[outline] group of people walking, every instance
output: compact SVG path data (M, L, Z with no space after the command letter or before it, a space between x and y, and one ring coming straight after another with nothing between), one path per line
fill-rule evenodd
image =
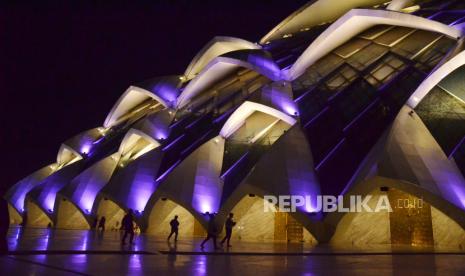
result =
M219 248L217 244L217 239L219 232L216 222L214 214L208 214L209 220L207 230L207 237L203 240L201 244L201 248L203 249L205 244L208 240L212 239L213 244L215 249ZM225 229L225 235L221 242L222 246L226 241L228 247L231 247L230 241L232 234L232 230L236 223L233 219L233 213L230 213L224 225ZM171 229L170 233L168 237L169 242L174 233L174 237L175 243L178 240L179 226L180 225L177 214L170 222Z
M134 235L134 217L132 209L129 209L123 218L121 223L121 227L119 227L118 221L115 227L118 228L124 232L122 236L122 240L121 242L123 245L126 244L126 240L129 235L129 241L131 245L133 243ZM105 230L106 219L105 216L102 216L99 221L97 217L95 220L92 228L97 230L103 233Z
M129 209L123 218L121 224L121 228L124 232L122 236L121 243L124 245L128 236L129 236L129 243L132 244L134 239L134 217L132 209ZM201 247L203 249L206 242L211 239L213 243L215 250L219 248L217 244L217 239L219 232L216 222L215 218L215 214L208 214L209 218L207 230L207 235L205 239L201 242ZM221 242L221 246L226 242L227 246L231 247L230 241L232 234L232 230L236 223L233 219L234 215L230 213L224 225L225 229L225 235ZM176 243L178 239L179 227L180 223L176 214L170 222L170 226L171 230L168 239L169 242L171 238L174 234L174 240ZM100 231L105 231L105 225L106 219L104 216L99 219L101 220L96 219L94 223L94 229L98 229Z

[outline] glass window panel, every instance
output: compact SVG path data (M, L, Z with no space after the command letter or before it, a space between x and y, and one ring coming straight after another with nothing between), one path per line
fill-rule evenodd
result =
M369 75L364 78L373 86L377 86L381 83L379 81L370 75Z
M366 47L362 50L353 55L345 61L349 64L360 71L364 70L365 68L377 60L389 51L389 48L387 47L376 44L370 44L370 45Z
M388 60L389 61L387 61L389 65L397 69L399 69L405 65L405 63L399 59L397 58L395 58L391 56L390 55Z
M350 67L348 66L347 66L342 70L340 72L346 79L351 80L355 79L358 75L356 71Z
M462 11L445 11L443 12L437 13L437 14L430 18L431 19L446 24L450 24L456 21L465 16L465 13Z
M340 140L343 134L342 129L343 126L338 116L337 112L331 109L326 109L323 113L310 124L305 127L305 132L309 139L315 164L318 164L331 150Z
M393 27L388 25L378 25L376 26L371 28L361 33L361 34L358 36L363 38L372 40L381 35L390 29L394 28Z
M325 82L328 89L328 90L333 91L339 91L350 84L358 75L356 71L349 66L348 65L344 65L343 67L334 72L334 75L330 77L328 81Z
M370 44L371 43L369 40L360 38L355 38L350 41L337 48L334 52L334 53L343 58L347 58L359 51Z
M432 42L440 36L439 34L431 32L419 30L414 33L403 40L392 48L392 51L400 55L405 57L410 58L426 47Z
M376 87L387 82L405 67L404 62L390 54L379 61L379 64L366 75L365 78L368 82Z
M456 43L455 41L447 37L443 37L437 41L422 53L415 58L418 63L417 67L423 71L427 72L433 69L440 61L444 56Z
M380 81L384 80L386 78L390 75L396 71L392 67L385 65L378 67L377 70L372 73L373 77Z
M415 109L415 110L436 140L447 155L449 155L462 139L465 135L465 103L459 100L442 89L438 86L437 86L431 90Z
M463 101L465 101L465 66L461 66L450 74L439 83L438 86L439 86L450 93L459 98Z
M396 27L388 31L375 39L374 40L375 42L385 46L390 46L401 39L402 39L407 36L407 35L413 31L411 28L400 27Z
M334 90L335 90L340 87L345 83L347 82L345 78L339 75L336 76L332 78L328 81L326 83L329 89Z
M332 54L328 54L328 55L316 62L314 66L313 66L318 74L323 77L326 76L343 63L344 63L344 60L336 55Z
M337 109L341 116L341 118L345 126L349 123L368 105L375 96L377 91L370 85L362 79L353 85L349 88L345 90L335 99L334 106Z
M294 91L294 97L297 98L305 92L309 90L316 85L317 85L320 80L328 75L332 72L342 64L343 64L344 60L336 55L331 53L319 60L313 65L308 68L304 73L291 83Z

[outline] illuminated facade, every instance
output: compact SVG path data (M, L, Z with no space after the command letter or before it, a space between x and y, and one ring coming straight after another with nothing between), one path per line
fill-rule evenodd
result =
M108 230L120 222L126 208L135 210L137 223L143 231L159 235L168 233L168 221L176 214L180 216L182 236L203 235L207 219L205 212L217 212L219 224L224 222L229 212L234 212L238 221L236 238L258 241L283 240L357 245L380 244L397 244L451 246L465 246L465 85L465 55L463 37L465 26L465 5L460 1L441 3L433 1L320 0L311 2L292 14L256 43L229 37L215 37L197 54L182 75L159 77L129 87L114 105L101 127L86 131L62 143L56 161L16 183L6 195L13 224L23 221L29 227L45 227L50 223L58 228L88 229L96 217L106 216ZM342 195L346 197L353 194L379 196L385 193L394 204L397 199L425 200L425 209L420 210L414 206L395 208L393 213L315 213L312 208L303 208L292 214L263 213L263 195Z

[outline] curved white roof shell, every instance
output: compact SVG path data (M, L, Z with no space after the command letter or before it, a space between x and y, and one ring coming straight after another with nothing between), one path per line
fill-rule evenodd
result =
M57 162L59 165L64 164L70 164L81 159L83 159L82 158L81 154L72 148L64 144L62 144L57 155Z
M331 22L335 20L351 9L359 7L369 7L388 2L385 0L321 0L317 1L311 1L290 15L280 23L261 39L260 43L264 44L264 43L278 39L283 38L284 35L299 32L302 28L307 28L321 24Z
M138 83L134 86L141 88L150 92L162 99L165 103L167 105L171 107L175 103L177 96L178 98L180 88L183 82L183 77L180 75L171 75L167 76L158 77L146 80Z
M281 72L276 64L267 53L261 50L238 50L215 58L192 80L188 84L179 96L177 102L177 108L179 109L183 107L194 97L203 91L207 89L226 76L241 67L250 69L256 71L265 76L276 81L280 78Z
M399 11L403 9L404 8L408 7L408 6L413 4L416 2L413 0L394 0L388 5L387 9L390 10L395 11Z
M461 31L439 22L408 14L398 12L383 10L355 9L348 12L334 23L319 36L302 54L292 66L291 68L283 72L286 79L293 80L299 76L311 65L319 59L329 53L334 49L346 42L356 35L371 27L378 25L389 25L406 27L425 30L440 33L452 38L457 39L462 35Z
M99 127L100 128L94 128L80 133L67 140L63 143L81 154L87 154L91 151L93 144L100 140L103 136L105 130L104 129Z
M283 112L268 106L250 101L246 101L237 109L233 112L221 129L220 134L223 138L227 138L243 125L244 121L253 113L256 111L262 112L282 120L288 124L293 125L296 123L296 119L288 115Z
M132 109L143 102L149 98L153 98L165 107L168 107L168 103L160 97L153 93L147 90L134 86L130 86L121 97L117 101L108 115L104 123L104 127L108 128L112 126L117 123L119 118L126 114Z
M239 38L220 36L214 38L203 47L193 59L185 71L184 76L187 80L193 79L196 75L200 73L209 62L215 58L228 52L244 49L260 49L260 46L251 42Z
M119 153L123 155L127 153L127 151L131 150L138 141L138 140L142 138L152 145L150 148L151 149L158 147L160 144L150 136L143 132L139 130L131 128L128 132L127 132L120 145L119 149ZM145 153L146 151L143 152Z
M428 93L446 77L454 71L465 64L465 51L463 51L448 61L438 68L427 77L415 91L410 97L407 102L407 105L411 107L411 108L415 108Z

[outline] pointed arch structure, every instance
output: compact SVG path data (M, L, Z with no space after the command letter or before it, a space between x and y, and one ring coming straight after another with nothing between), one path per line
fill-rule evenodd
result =
M454 161L448 158L437 142L423 123L418 115L414 114L409 114L410 109L404 106L399 113L389 132L384 151L380 158L378 163L379 171L379 175L391 178L400 179L416 184L431 192L438 195L459 208L465 210L465 179Z
M352 194L367 194L383 187L398 189L413 196L422 197L443 214L461 231L465 228L465 180L462 160L447 157L438 142L404 102L415 90L407 105L413 107L441 80L465 64L462 38L453 51L451 37L455 40L464 35L458 26L447 26L438 22L393 10L400 10L412 1L394 0L388 7L384 0L320 0L311 2L287 18L262 39L263 46L236 38L216 37L205 46L190 63L184 74L151 79L129 87L112 107L103 126L83 132L64 142L59 149L56 162L37 171L14 185L7 194L11 214L34 217L30 224L43 227L50 222L64 228L85 227L98 216L109 215L109 226L121 220L125 209L135 210L137 223L144 229L150 228L151 215L165 212L154 220L167 226L167 221L178 210L193 217L203 231L207 223L206 212L218 212L217 222L222 225L231 211L244 198L286 195L310 196L311 205L300 206L292 217L319 242L328 242L341 221L341 213L324 216L319 211L316 196L328 189L344 196L344 202ZM378 35L390 36L390 29L395 33L387 45L375 40ZM423 33L416 29L429 31L434 40L415 40ZM383 48L373 59L370 52L375 45ZM349 9L368 6L390 10ZM408 53L410 48L419 49L414 56ZM335 181L326 175L343 175ZM291 84L302 72L309 73ZM368 29L372 35L358 35ZM333 64L329 57L334 54L337 60ZM442 237L449 242L454 238Z
M155 176L162 160L163 152L158 143L150 142L143 137L136 134L137 130L130 134L136 137L129 137L126 143L129 144L121 146L122 153L119 158L118 164L110 179L106 185L101 189L100 193L112 198L126 208L130 208L134 210L140 211L144 210L146 204L150 197L155 191L158 185L155 181ZM131 147L126 147L130 144L134 145Z
M310 148L302 131L299 125L294 125L279 138L268 151L263 154L254 167L236 186L233 190L229 192L222 203L219 214L222 219L226 219L227 215L242 198L250 194L261 197L268 195L291 195L310 196L311 200L310 205L299 207L293 217L305 227L315 238L318 242L327 240L325 227L321 222L319 218L319 214L313 212L316 205L316 196L320 194L320 185L313 167L313 159ZM270 174L270 168L273 168L273 174Z
M81 154L72 148L64 144L62 144L57 155L57 163L59 166L63 166L71 164L82 159L82 158Z
M55 219L55 215L54 211L56 206L56 198L59 191L63 188L68 185L73 178L78 175L83 168L83 163L81 159L79 161L71 163L61 167L52 174L46 178L36 187L27 194L27 196L30 200L35 202L50 218L53 222Z
M239 68L246 68L257 72L273 80L280 80L280 72L279 68L268 53L262 50L240 50L238 51L230 52L224 55L215 58L209 62L197 76L188 83L178 98L177 103L177 108L180 109L187 105L192 98L209 88L219 81Z
M245 119L250 116L253 112L257 111L265 113L280 119L289 124L294 125L297 121L297 120L281 111L262 104L249 101L246 101L230 116L222 128L220 134L223 138L227 138L237 130L243 124Z
M81 155L87 155L90 153L97 143L99 143L106 133L106 129L102 127L98 127L83 132L78 134L71 138L65 141L63 144L66 145L73 150Z
M394 188L422 199L457 223L463 229L465 229L465 213L459 208L443 198L415 184L403 180L384 177L379 176L375 176L359 182L356 186L352 187L348 192L343 195L343 199L345 206L348 206L351 194L364 197L372 192L371 191L389 188ZM335 229L341 220L347 213L333 212L328 214L324 221L329 226L328 229Z
M67 199L86 215L91 215L94 203L97 196L100 191L107 183L110 179L119 161L120 154L117 152L98 161L75 177L71 180L70 184L66 186L58 193Z
M76 162L82 159L81 154L70 147L62 143L58 152L56 162L46 166L33 173L27 177L18 182L11 188L10 188L5 197L11 205L13 207L14 207L19 214L23 214L25 210L26 197L28 193L37 187L41 185L41 183L49 177L58 172L63 168Z
M104 127L108 128L118 124L129 116L130 118L130 113L136 113L140 110L133 110L141 104L150 99L154 100L156 102L155 106L150 106L147 108L154 108L161 104L161 108L167 108L172 107L174 101L176 100L181 82L180 77L174 76L164 77L144 82L141 86L147 87L143 88L136 86L130 86L117 101L107 116L104 123Z
M206 217L202 214L197 212L188 205L184 204L183 201L179 201L177 197L172 195L166 194L162 191L157 191L150 199L144 211L144 216L145 226L148 233L157 235L158 234L166 234L169 227L169 221L176 215L177 215L183 229L185 236L189 237L196 236L203 236L205 232L207 223Z
M121 143L119 148L119 152L122 157L132 151L136 150L137 152L130 158L135 159L151 150L161 145L159 142L149 135L139 130L131 128L126 134Z
M35 187L40 184L43 179L50 175L55 171L56 163L54 163L44 167L40 169L28 176L24 178L11 187L8 191L5 197L13 208L21 215L25 210L25 201L27 193Z

